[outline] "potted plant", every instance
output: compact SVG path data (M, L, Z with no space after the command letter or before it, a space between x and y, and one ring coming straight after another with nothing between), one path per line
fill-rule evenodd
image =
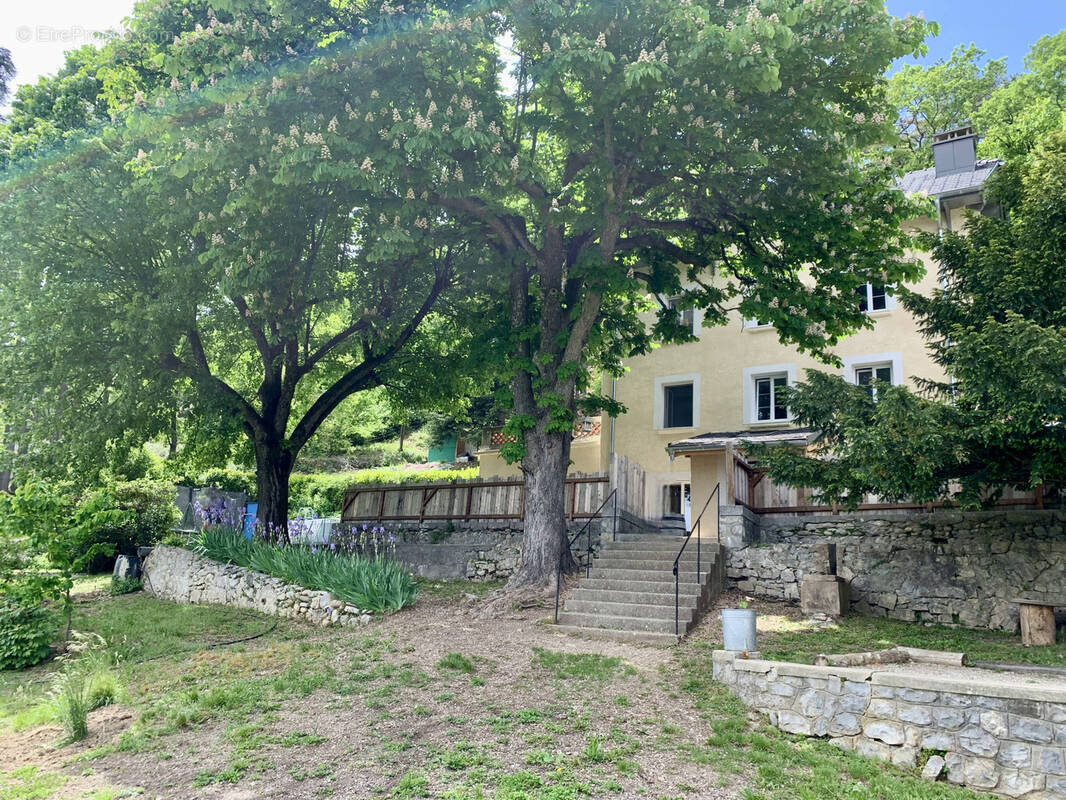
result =
M748 607L750 598L743 598L735 609L722 609L721 613L724 645L724 649L731 651L751 652L756 650L756 610Z

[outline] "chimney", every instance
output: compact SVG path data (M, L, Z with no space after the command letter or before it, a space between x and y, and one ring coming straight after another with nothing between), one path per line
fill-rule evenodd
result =
M971 126L968 125L955 129L935 134L932 146L936 178L953 174L973 171L976 164L976 154L977 138Z

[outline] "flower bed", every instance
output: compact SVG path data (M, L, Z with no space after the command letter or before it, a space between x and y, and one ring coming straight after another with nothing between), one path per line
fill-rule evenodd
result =
M400 609L413 603L417 597L417 588L411 575L398 564L381 556L371 559L359 554L353 547L332 545L325 547L311 547L295 544L278 544L259 538L249 539L232 527L219 525L206 527L197 538L197 550L207 558L252 569L310 589L325 591L336 598L365 610L380 612Z

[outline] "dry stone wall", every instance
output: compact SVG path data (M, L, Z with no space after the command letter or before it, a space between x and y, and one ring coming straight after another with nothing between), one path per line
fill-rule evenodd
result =
M216 604L258 611L265 614L302 620L321 626L339 625L346 626L365 624L371 621L371 614L334 597L327 592L307 589L265 574L238 566L219 563L182 548L159 546L152 549L142 565L144 590L152 595L179 603Z
M988 678L934 677L907 671L882 671L862 668L822 667L744 658L727 650L713 652L713 676L727 685L750 707L768 715L771 724L788 733L827 738L834 745L905 767L914 767L921 751L936 751L928 777L942 767L949 782L1024 800L1066 800L1066 685L1024 686Z
M909 621L926 621L1014 631L1018 623L1016 599L1020 596L1047 597L1052 605L1066 594L1066 511L914 512L863 513L820 516L755 515L740 506L722 508L723 542L727 545L726 577L742 591L774 599L797 600L803 575L826 573L825 544L836 544L836 572L850 584L851 610Z

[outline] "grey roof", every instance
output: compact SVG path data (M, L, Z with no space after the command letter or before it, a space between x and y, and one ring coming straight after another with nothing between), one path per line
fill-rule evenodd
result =
M976 160L974 169L937 177L933 167L906 173L901 179L898 186L907 195L923 193L929 196L940 196L958 194L980 189L1001 161L997 159Z
M767 430L749 430L726 432L712 432L671 443L667 446L668 452L712 450L718 450L747 441L763 443L790 443L803 444L811 442L817 433L811 428L779 428Z

